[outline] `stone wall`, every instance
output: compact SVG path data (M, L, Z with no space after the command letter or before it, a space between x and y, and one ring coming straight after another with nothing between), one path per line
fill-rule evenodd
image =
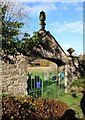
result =
M6 94L19 95L23 95L27 94L27 73L33 70L35 67L34 68L32 67L28 67L31 66L31 61L29 65L29 62L30 58L27 57L22 55L18 55L14 57L12 56L5 56L3 57L7 59L6 61L0 60L0 92L1 90L1 86L2 88L2 92ZM51 62L49 63L52 65L45 67L36 67L36 71L38 70L39 71L44 71L45 73L45 69L47 71L53 71L54 69L58 69L56 64ZM72 82L70 81L76 76L71 76L74 72L75 71L76 71L72 65L72 68L73 72L69 71L71 69L71 65L70 64L68 70L67 74L68 72L67 76L71 78L68 78L68 82ZM62 66L60 71L62 71L64 68L64 66ZM45 60L44 58L43 60ZM10 62L11 60L11 64Z
M35 70L36 72L38 68L38 71L43 72L50 72L48 71L52 72L56 70L57 70L57 65L54 63L50 61L49 60L49 65L45 67L41 66L37 66L36 68L31 65L32 62L34 61L37 61L39 64L39 60L44 63L46 63L46 60L48 63L48 60L43 59L39 59L33 60L31 63L29 60L31 59L27 57L22 55L18 55L13 57L14 56L7 55L9 56L3 55L3 60L0 60L1 64L1 81L3 82L0 82L1 83L2 91L3 94L20 95L25 95L29 94L27 92L28 83L27 85L28 80L27 79L28 75L27 77L28 72L32 72ZM33 69L34 67L34 70Z
M28 59L22 55L18 55L17 57L16 55L16 59L15 57L16 61L15 64L10 64L9 61L6 63L3 61L1 61L1 65L2 69L1 72L2 86L2 93L16 95L21 95L25 94L23 95L27 94L27 73L26 69L28 64Z
M48 58L59 59L63 62L65 63L66 61L67 56L64 51L53 36L51 34L49 31L43 31L43 33L40 33L41 39L41 44L34 48L32 52L31 51L31 56L37 58Z

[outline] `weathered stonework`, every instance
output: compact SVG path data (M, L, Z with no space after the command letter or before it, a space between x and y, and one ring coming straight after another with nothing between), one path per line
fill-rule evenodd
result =
M2 92L7 94L18 95L23 95L27 94L27 72L31 72L29 71L33 70L29 68L30 64L29 64L33 59L37 59L37 58L50 60L50 61L55 63L49 66L51 67L44 68L43 71L47 70L50 71L59 67L63 65L63 67L59 69L61 73L64 67L65 69L65 65L67 65L68 69L66 71L66 76L68 76L72 79L70 80L72 80L74 76L73 76L70 77L70 75L73 75L74 71L77 77L77 73L76 71L80 70L80 66L79 68L78 64L72 64L74 63L74 60L73 59L68 57L62 48L56 40L51 34L50 32L45 30L45 14L42 10L40 17L40 21L41 29L39 31L40 36L41 44L34 48L33 49L31 53L29 54L29 58L26 57L22 55L13 56L7 55L9 56L3 55L1 55L3 58L2 62L0 59L0 73L1 77L0 86L0 91L2 88ZM82 62L81 66L81 70L83 73L85 69L85 66L83 70L83 72L82 69L84 64ZM40 67L36 67L37 71L41 70ZM70 62L73 62L71 65L70 66ZM75 63L79 63L77 62L75 62ZM39 64L38 62L37 64ZM34 68L32 69L34 70ZM71 71L72 69L73 71ZM69 60L70 59L72 60ZM69 81L69 78L68 79Z
M16 63L14 64L5 63L4 61L1 61L2 69L1 75L3 76L1 76L2 80L2 93L16 95L23 95L27 94L27 73L26 69L28 64L28 61L26 57L19 55L17 56L16 57Z
M57 70L57 65L54 63L50 61L43 59L37 59L33 62L40 64L38 63L42 64L41 63L43 64L44 61L50 64L47 65L49 66L43 66L41 65L35 68L34 66L33 68L31 64L35 64L32 62L33 63L29 62L29 58L25 56L21 55L18 55L15 57L16 61L14 64L10 64L8 60L6 63L2 60L1 62L0 60L2 68L1 71L1 75L2 83L1 81L2 85L1 83L2 91L2 93L7 94L16 95L14 96L19 95L26 95L28 94L27 89L28 85L27 80L28 82L27 77L28 72L33 72L34 70L37 71L37 70L39 71L46 72L44 73L49 72L54 72L52 71ZM11 59L14 60L14 58ZM10 57L12 57L11 55Z
M64 51L55 39L51 34L49 31L43 31L43 32L42 34L39 30L39 33L41 37L41 44L34 48L30 55L33 57L37 58L35 59L40 58L47 58L45 59L49 58L54 59L56 60L55 64L56 62L58 64L58 60L61 60L63 62L61 63L66 63L67 57L66 53ZM61 66L63 64L59 65L61 64L58 65Z

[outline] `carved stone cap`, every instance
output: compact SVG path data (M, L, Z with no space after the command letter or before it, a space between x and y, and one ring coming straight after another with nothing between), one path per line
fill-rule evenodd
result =
M39 17L40 21L45 21L46 20L46 16L44 11L42 11L41 10L40 15Z
M46 16L44 11L41 11L39 16L40 22L40 31L39 29L40 33L46 32L45 31L45 27L46 23L45 25Z

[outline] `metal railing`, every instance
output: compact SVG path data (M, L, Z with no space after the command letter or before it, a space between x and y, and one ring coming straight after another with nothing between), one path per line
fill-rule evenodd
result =
M59 80L58 77L58 71L54 71L53 73L38 73L40 74L32 73L28 73L28 83L27 81L28 85L28 89L27 87L28 92L28 96L29 95L35 98L37 97L50 98L55 98L59 95L63 94L65 90L64 87L64 80Z

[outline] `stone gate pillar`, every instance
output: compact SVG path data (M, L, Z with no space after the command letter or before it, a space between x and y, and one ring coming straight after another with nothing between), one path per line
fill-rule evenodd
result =
M65 93L67 93L67 69L68 65L66 63L65 68Z

